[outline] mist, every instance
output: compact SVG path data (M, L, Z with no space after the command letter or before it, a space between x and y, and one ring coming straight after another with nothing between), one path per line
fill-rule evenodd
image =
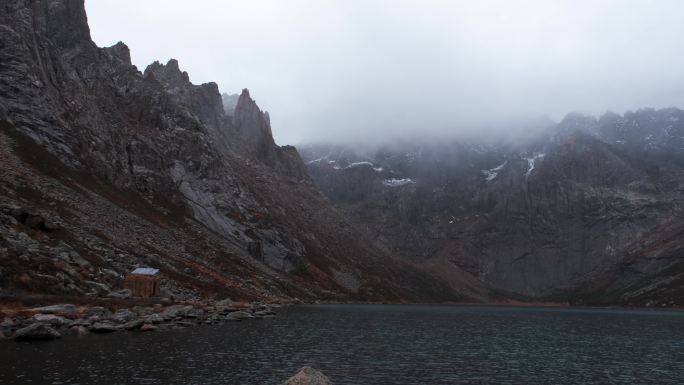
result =
M533 120L545 116L558 121L570 110L594 115L610 110L620 113L643 107L659 108L684 105L684 54L680 47L684 36L684 2L677 0L641 1L630 0L580 1L574 0L477 1L408 1L254 0L250 1L110 0L86 0L92 37L100 47L123 41L131 48L133 62L141 71L152 62L176 58L195 84L215 81L222 92L235 93L247 87L262 109L269 111L276 141L280 144L322 141L375 141L400 137L457 135L517 121Z

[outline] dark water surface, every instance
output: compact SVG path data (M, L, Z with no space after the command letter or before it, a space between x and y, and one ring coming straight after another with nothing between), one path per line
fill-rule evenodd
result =
M64 339L54 342L35 344L0 342L0 384L281 384L301 366L308 364L321 369L338 385L526 383L561 384L594 383L684 383L684 313L644 311L399 305L325 305L282 308L277 319L198 327L171 332L140 334L125 333Z

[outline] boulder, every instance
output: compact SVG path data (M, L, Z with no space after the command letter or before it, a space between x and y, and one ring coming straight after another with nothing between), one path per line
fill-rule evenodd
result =
M75 314L78 310L76 306L72 304L60 304L48 306L29 309L29 311L38 313L51 314Z
M83 336L89 333L87 328L83 326L79 325L73 327L71 327L70 330L74 335L79 336Z
M227 298L216 302L216 304L214 304L218 307L231 307L233 303L233 302L231 299Z
M90 331L96 333L104 334L105 333L110 333L115 332L119 330L119 327L110 323L106 322L97 322L90 327Z
M157 330L157 327L151 324L145 324L141 326L139 330L142 332L148 332Z
M301 368L297 374L296 374L282 385L332 385L330 379L321 372L308 366L304 366L306 367Z
M111 311L103 307L97 306L87 309L84 315L84 318L96 317L103 318L107 318L111 316Z
M51 340L61 338L61 334L53 328L47 324L43 323L34 323L15 332L14 337L14 341L30 341Z
M145 317L144 320L146 323L155 324L159 324L165 322L165 319L160 314L156 314L156 313Z
M99 296L106 296L111 292L111 288L107 285L103 283L92 281L91 281L85 280L87 281L83 281L83 283L93 290Z
M85 326L87 327L91 325L93 323L89 321L81 318L73 321L68 324L67 327L70 328L78 326Z
M244 319L254 318L253 315L245 311L236 311L229 313L226 317L227 320L234 321L240 321Z
M131 321L130 321L121 326L123 327L122 328L126 330L133 330L141 328L145 322L144 320L140 319L136 319Z
M49 324L57 327L69 324L71 321L63 317L52 314L41 314L43 313L34 315L31 319L31 322L36 322Z
M174 305L165 309L160 315L166 319L171 319L179 317L185 317L190 313L194 312L194 308L192 306Z
M259 317L275 316L276 314L276 313L270 310L261 310L254 313L254 316Z
M108 319L110 320L117 323L125 323L129 322L138 318L138 315L130 310L126 309L121 309L117 311Z

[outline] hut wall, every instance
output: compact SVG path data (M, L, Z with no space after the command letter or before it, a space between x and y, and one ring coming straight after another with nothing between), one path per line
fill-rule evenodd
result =
M159 296L159 278L154 276L148 276L131 274L126 277L124 284L124 288L131 290L133 296L146 298Z

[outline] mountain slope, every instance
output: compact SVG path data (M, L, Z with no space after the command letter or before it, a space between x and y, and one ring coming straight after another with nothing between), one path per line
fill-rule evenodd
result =
M587 303L656 304L681 304L682 242L677 236L683 223L684 173L681 168L684 113L676 109L642 110L622 116L609 113L599 119L572 113L559 124L523 140L484 141L460 140L433 142L390 143L377 149L361 150L348 146L312 145L299 148L312 176L320 188L382 247L418 264L433 264L435 260L446 260L477 277L481 281L504 292L538 299Z
M122 43L100 49L91 41L83 0L9 0L0 5L0 157L3 165L0 177L0 290L7 295L37 293L106 296L117 290L125 273L140 265L160 268L164 274L163 287L165 295L183 298L230 295L237 298L273 300L280 299L455 300L486 298L487 290L477 281L443 281L403 261L396 261L370 243L316 190L295 148L274 144L268 114L261 111L245 89L228 115L216 84L193 85L174 59L165 64L153 63L142 73L131 64L129 49Z

